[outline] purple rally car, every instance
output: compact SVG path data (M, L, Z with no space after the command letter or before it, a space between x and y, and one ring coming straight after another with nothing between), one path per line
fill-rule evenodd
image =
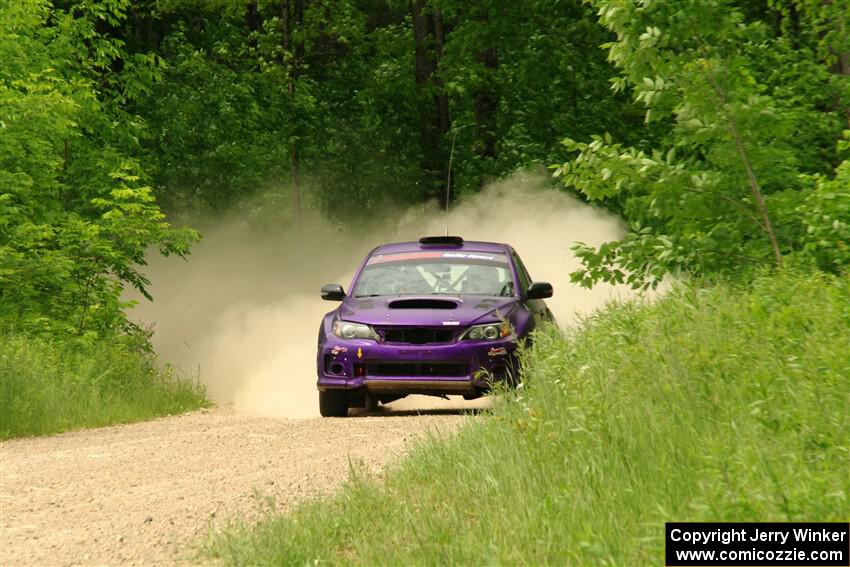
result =
M479 397L498 381L516 382L517 362L514 354L518 340L526 338L535 327L554 318L543 300L552 295L552 285L541 282L533 283L516 252L507 244L465 241L458 236L425 237L416 242L385 244L374 249L359 266L347 295L338 283L322 286L322 299L342 302L338 308L325 315L319 330L317 363L320 415L346 417L349 407L375 408L378 402L387 403L410 394L444 395L461 394L468 399Z

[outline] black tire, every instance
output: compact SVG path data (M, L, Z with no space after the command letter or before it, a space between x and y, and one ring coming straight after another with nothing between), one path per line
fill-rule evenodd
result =
M348 396L346 390L327 390L319 392L319 403L320 415L323 417L347 417L349 406Z
M367 393L365 401L365 411L368 413L376 413L379 409L379 399L372 395Z

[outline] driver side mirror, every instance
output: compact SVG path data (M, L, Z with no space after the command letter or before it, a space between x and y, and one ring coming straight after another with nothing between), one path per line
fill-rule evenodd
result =
M551 284L546 282L533 282L529 287L526 294L527 299L543 299L552 297L553 293L553 288Z
M321 296L323 300L334 301L342 301L345 297L345 293L342 286L338 284L327 284L321 287Z

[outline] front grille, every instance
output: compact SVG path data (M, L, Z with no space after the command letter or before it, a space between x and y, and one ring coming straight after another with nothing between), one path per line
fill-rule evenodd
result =
M454 331L451 329L437 328L387 328L383 330L384 341L390 343L416 344L415 345L429 344L448 343L452 341L454 337Z
M383 377L398 376L461 377L469 375L469 362L426 361L408 362L385 362L377 361L366 363L366 370L367 376L379 376Z

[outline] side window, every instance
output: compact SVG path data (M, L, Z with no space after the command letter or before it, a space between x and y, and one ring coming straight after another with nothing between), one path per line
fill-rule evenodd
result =
M514 251L512 255L516 268L520 286L520 292L523 296L531 284L531 279L524 265L516 253Z

